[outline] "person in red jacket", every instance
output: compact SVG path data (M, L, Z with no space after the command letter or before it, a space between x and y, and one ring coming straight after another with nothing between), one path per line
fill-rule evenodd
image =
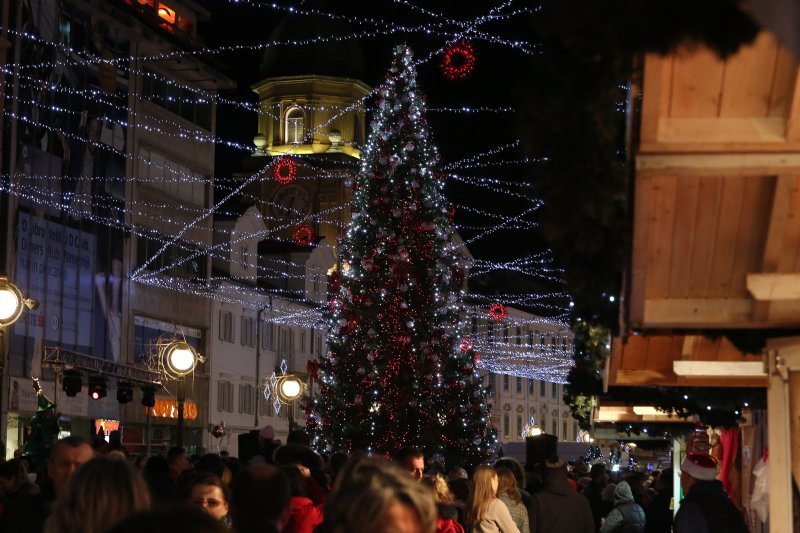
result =
M282 533L312 533L315 527L323 522L322 503L316 504L307 496L306 483L311 475L310 471L307 467L300 465L287 465L281 468L288 477L292 494L290 502L290 517Z

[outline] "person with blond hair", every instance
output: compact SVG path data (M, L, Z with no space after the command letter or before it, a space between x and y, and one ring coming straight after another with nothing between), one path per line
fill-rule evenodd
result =
M390 531L400 533L435 533L437 523L437 514L433 499L428 488L417 482L403 470L383 459L375 457L357 456L348 463L340 473L324 509L324 522L315 529L315 533L370 533L378 531Z
M83 464L69 479L65 488L58 496L52 514L45 523L44 533L103 533L122 520L138 512L150 509L150 498L147 486L140 473L133 468L127 461L98 456Z
M474 487L470 497L465 507L465 525L474 533L520 533L519 529L513 520L508 508L497 496L497 492L499 485L499 479L496 471L491 466L481 465L476 467L473 476Z
M523 503L522 496L518 487L516 477L510 468L504 467L496 468L499 482L497 492L497 496L508 508L514 522L522 533L530 531L528 511L526 506Z
M460 522L459 510L454 504L455 498L449 488L447 481L443 475L438 474L426 475L421 480L422 484L429 487L432 491L438 514L437 525L437 533L463 533L464 529Z

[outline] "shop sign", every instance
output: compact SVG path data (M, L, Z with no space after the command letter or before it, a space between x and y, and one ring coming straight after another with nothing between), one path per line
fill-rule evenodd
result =
M178 403L176 400L168 399L156 399L151 414L156 417L178 419ZM198 416L198 406L193 402L188 400L184 402L184 420L195 420Z

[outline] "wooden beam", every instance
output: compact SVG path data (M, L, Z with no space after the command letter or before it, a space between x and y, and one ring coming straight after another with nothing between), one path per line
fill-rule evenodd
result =
M677 360L673 362L673 371L677 376L718 377L766 377L763 361L706 361L684 360Z
M750 144L754 145L785 144L785 120L780 117L761 117L729 118L710 117L706 118L662 118L659 122L658 140L665 145L673 142L686 143L699 145L716 144Z
M786 120L786 140L789 142L795 142L800 141L800 83L798 83L798 76L800 76L800 70L795 69L795 83L794 88L789 105Z
M709 299L695 298L667 299L646 299L645 304L644 321L639 327L665 328L719 327L756 327L751 320L753 302L749 299L741 298L729 298Z
M678 376L670 371L628 370L620 369L613 380L608 383L612 386L661 386L684 387L730 387L767 388L767 376L757 377L712 377Z
M672 60L653 53L645 56L643 71L641 125L640 131L641 139L650 142L657 142L658 124L668 104L670 92L670 75Z
M757 301L794 300L800 299L800 273L782 274L777 273L763 274L758 274L752 273L747 275L747 289Z
M718 176L723 174L726 178L737 177L758 178L765 179L779 174L793 179L794 174L800 174L800 153L777 152L779 153L765 153L675 154L639 154L636 159L636 167L637 177L652 175L667 175L679 177L697 177L705 175Z

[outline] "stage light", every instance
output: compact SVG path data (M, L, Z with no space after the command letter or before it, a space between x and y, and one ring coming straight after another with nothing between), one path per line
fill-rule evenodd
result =
M150 408L154 407L155 403L155 387L147 386L142 388L142 397L141 404L146 407Z
M62 385L62 389L68 397L74 397L82 390L82 375L80 371L71 369L63 371Z
M130 402L133 398L133 385L129 382L123 381L119 381L117 387L117 393L116 397L119 404L125 404Z
M90 397L94 400L99 400L103 398L107 395L107 383L105 378L98 376L89 378L88 388Z

